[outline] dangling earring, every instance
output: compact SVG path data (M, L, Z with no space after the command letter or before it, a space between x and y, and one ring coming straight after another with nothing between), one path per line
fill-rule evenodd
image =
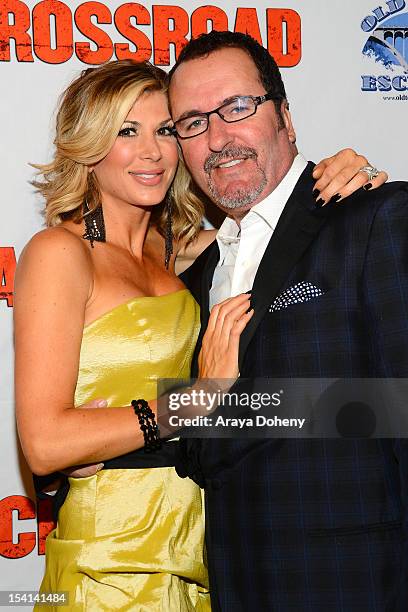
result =
M173 244L172 221L172 195L169 191L166 197L166 205L167 215L165 233L165 266L168 270L171 256L173 252Z
M94 241L101 242L106 242L106 234L102 206L100 203L94 210L90 211L86 198L83 205L83 216L86 230L83 236L83 238L90 241L92 249L94 248L93 243Z

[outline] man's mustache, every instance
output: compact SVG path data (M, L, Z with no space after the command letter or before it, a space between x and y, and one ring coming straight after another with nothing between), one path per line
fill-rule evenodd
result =
M257 159L257 151L253 148L249 147L237 146L234 147L227 147L220 152L216 152L212 153L207 157L204 165L204 169L207 174L215 167L221 162L225 162L226 160L239 157L249 159Z

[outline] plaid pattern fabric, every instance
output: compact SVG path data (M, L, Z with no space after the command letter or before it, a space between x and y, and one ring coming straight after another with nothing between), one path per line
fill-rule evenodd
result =
M408 610L407 490L408 474L408 440L207 440L182 442L182 456L195 452L207 494L207 539L213 609L226 612L401 612ZM354 201L336 208L288 276L279 291L279 308L268 307L248 346L241 369L241 377L408 377L408 185L396 182L373 192L353 196ZM322 292L314 299L292 300L289 294L305 280ZM311 188L311 180L306 177L304 181Z

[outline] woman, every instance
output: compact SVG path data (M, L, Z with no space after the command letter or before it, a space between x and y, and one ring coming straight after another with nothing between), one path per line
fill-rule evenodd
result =
M198 254L213 237L212 232L199 232L203 207L190 189L189 177L179 156L166 99L166 74L149 64L118 61L85 71L64 93L57 118L55 159L48 165L39 167L44 179L35 183L45 199L47 229L33 237L21 256L16 281L15 322L16 352L16 399L19 433L28 462L36 474L47 474L73 465L104 462L104 469L84 479L70 479L70 491L60 511L57 528L47 540L47 568L41 591L69 591L71 610L204 610L210 607L203 549L203 511L200 491L192 481L179 479L173 467L173 442L166 442L160 451L146 455L136 451L146 442L134 410L129 404L134 397L145 399L155 412L156 378L187 378L199 323L197 304L174 273L174 259L179 254L186 260ZM247 295L231 299L213 310L200 359L200 375L205 378L236 378L239 335L252 315ZM90 411L77 407L97 397L108 398L108 407Z
M164 264L170 209L176 251L197 235L201 221L201 206L189 189L189 179L180 160L167 105L165 73L149 65L123 61L85 71L65 92L57 118L56 153L52 163L40 168L44 179L35 183L46 199L47 229L32 238L21 258L16 281L15 329L16 337L16 394L18 427L26 456L35 474L45 474L76 464L107 460L140 448L145 442L133 409L129 405L133 398L144 398L155 411L156 378L187 378L199 325L198 305L174 273L174 259L167 239L168 270ZM47 542L47 568L41 591L70 591L70 609L197 610L209 608L207 577L203 553L203 514L200 490L191 481L179 479L172 465L172 442L166 443L160 452L129 457L86 479L71 479L68 496L60 511L58 525ZM242 296L219 311L220 319L215 318L210 351L202 353L202 376L235 377L237 337L250 317L248 296ZM109 408L97 410L71 410L96 397L107 397ZM225 354L231 329L232 358L218 359L217 350ZM226 312L232 314L232 324L224 322L223 339L216 341ZM46 285L40 296L38 283Z

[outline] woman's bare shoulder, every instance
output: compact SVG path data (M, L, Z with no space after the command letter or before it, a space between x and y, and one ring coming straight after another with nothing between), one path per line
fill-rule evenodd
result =
M80 260L85 264L90 262L88 246L82 238L65 227L63 225L44 229L38 232L31 238L22 251L20 258L20 263L33 258L43 263L52 260L55 264L59 259L62 263L66 262Z
M66 279L81 284L92 284L92 265L89 253L89 247L82 238L63 226L57 226L39 231L29 241L24 248L20 256L16 274L16 282L18 286L22 282L34 283L41 277L43 281L57 280L62 281Z

